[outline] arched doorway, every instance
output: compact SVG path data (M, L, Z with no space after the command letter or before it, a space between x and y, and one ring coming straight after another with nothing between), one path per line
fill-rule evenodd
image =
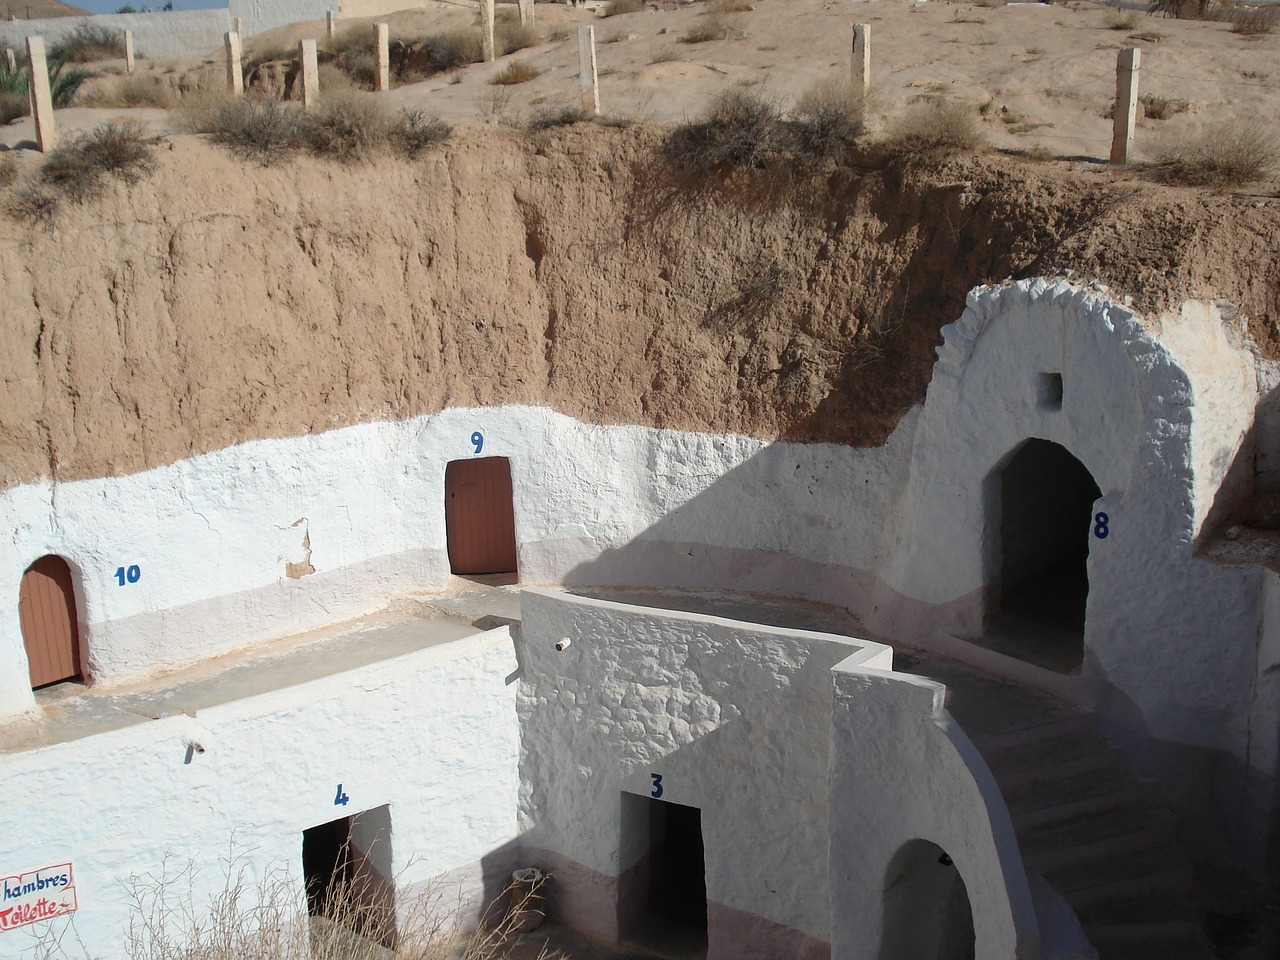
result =
M19 603L20 623L27 655L32 689L36 689L81 676L80 647L75 597L71 571L67 562L58 556L48 555L39 559L27 569L21 580Z
M893 858L886 873L884 893L884 923L879 960L975 960L975 934L971 907L964 881L952 860L938 845L924 840L913 840L904 845Z
M446 467L445 484L446 536L451 572L457 575L475 575L513 573L517 570L517 552L514 523L513 491L509 458L503 457L484 457L449 462Z
M1086 467L1062 445L1034 437L1021 446L1000 472L999 580L992 597L992 632L998 636L1002 651L1065 673L1078 668L1083 658L1083 642L1088 591L1088 562L1093 505L1102 493Z

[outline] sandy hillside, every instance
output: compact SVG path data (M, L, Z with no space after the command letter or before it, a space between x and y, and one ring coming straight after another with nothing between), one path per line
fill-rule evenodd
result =
M304 156L271 166L241 160L193 135L172 134L156 149L156 169L136 184L115 183L100 200L65 207L48 226L0 215L0 337L0 482L122 474L256 437L285 436L468 404L539 403L588 420L877 445L925 394L941 326L959 316L968 288L1012 277L1059 273L1102 282L1152 316L1188 297L1229 299L1239 306L1264 354L1280 357L1280 210L1275 183L1221 194L1159 184L1138 170L1113 171L1065 145L1056 161L1033 163L1007 152L1059 126L1017 135L989 109L986 124L1001 150L934 164L902 164L869 148L846 165L767 185L739 175L692 183L672 175L663 151L674 117L697 112L716 91L758 72L781 97L840 67L852 9L876 26L881 114L891 116L927 87L911 56L931 53L904 33L968 37L972 44L937 44L952 79L987 64L978 98L1011 97L1012 77L1041 63L1025 50L1031 24L1047 24L1080 49L1118 40L1101 8L979 8L875 2L840 8L801 0L766 0L742 15L744 40L676 47L688 60L649 65L645 44L670 44L704 14L695 9L598 20L599 33L638 37L601 46L606 102L626 90L658 120L531 131L518 120L576 95L572 42L558 40L521 53L548 71L493 105L492 63L395 90L388 100L436 109L458 120L452 142L412 162L392 157L355 165ZM1275 37L1247 43L1221 25L1142 21L1168 33L1159 50L1179 49L1208 76L1264 72L1245 58L1274 56ZM1105 140L1102 90L1084 96L1028 97L1037 109L1075 111ZM397 36L443 29L471 16L454 8L397 17ZM166 129L167 113L75 108L58 114L66 128L132 115ZM1257 100L1234 99L1233 109L1274 112L1275 80L1239 80ZM548 35L590 17L564 6L538 6ZM660 111L642 89L666 70L688 71L688 82L666 81ZM39 172L39 155L17 150L21 179L4 189L11 198ZM204 76L218 64L153 65L160 77ZM1070 63L1046 70L1038 85L1088 72ZM254 40L280 47L317 24ZM29 120L2 131L11 145L31 138ZM823 62L823 67L779 72L778 63ZM1007 37L989 45L978 30Z
M57 0L0 0L0 16L8 20L11 16L21 19L32 19L56 17L89 15L89 11Z

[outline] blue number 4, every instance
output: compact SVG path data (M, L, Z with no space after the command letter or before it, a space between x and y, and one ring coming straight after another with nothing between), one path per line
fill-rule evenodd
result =
M339 783L334 801L334 805L347 805L349 801L349 796L343 792L343 785Z

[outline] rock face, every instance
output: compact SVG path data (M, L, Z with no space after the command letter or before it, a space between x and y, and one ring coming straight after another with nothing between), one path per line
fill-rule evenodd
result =
M1055 172L991 156L922 169L885 164L770 182L729 178L691 184L667 173L660 130L576 127L537 135L491 127L460 131L446 148L411 163L392 159L355 167L304 158L265 168L241 162L194 138L178 137L159 148L156 173L84 207L69 207L50 228L0 221L0 279L6 292L0 449L4 485L50 475L65 479L126 473L253 438L296 435L377 418L400 418L458 405L524 402L545 405L583 419L865 445L881 444L903 412L923 398L941 325L960 316L966 290L983 281L1073 269L1152 309L1192 296L1232 298L1265 352L1276 353L1280 298L1280 211L1239 200Z

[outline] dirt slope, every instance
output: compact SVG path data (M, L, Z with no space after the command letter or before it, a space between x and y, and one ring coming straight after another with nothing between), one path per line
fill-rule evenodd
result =
M131 472L244 440L317 431L374 418L411 416L453 405L530 402L604 424L626 422L857 444L880 444L906 409L923 398L940 326L956 318L973 284L1065 269L1106 281L1150 310L1185 296L1233 298L1248 313L1260 338L1273 347L1280 308L1280 204L1233 196L1211 196L988 155L925 172L888 166L845 169L772 192L729 180L695 189L656 174L662 129L581 126L535 135L490 125L460 128L451 147L413 163L390 159L356 168L308 158L270 169L243 163L193 137L177 137L159 150L159 170L139 184L115 187L103 201L66 211L51 229L0 218L0 280L7 304L0 314L0 460L5 484L53 474L65 479Z
M88 16L90 11L56 0L0 0L0 16L8 20L11 16L21 19L32 19L73 16Z

